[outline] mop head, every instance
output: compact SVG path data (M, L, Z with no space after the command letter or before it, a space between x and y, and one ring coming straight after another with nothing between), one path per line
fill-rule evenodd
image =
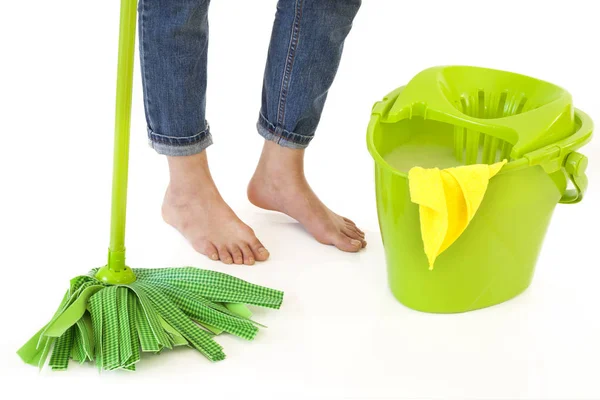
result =
M259 324L249 319L250 313L243 304L279 309L283 298L283 292L259 286L219 272L188 267L160 269L133 269L138 280L128 285L107 285L95 278L97 269L71 280L70 287L53 318L17 352L26 363L42 368L50 354L49 366L54 370L66 370L70 358L82 364L87 361L94 361L99 369L112 370L116 369L135 370L135 365L140 359L140 351L157 353L166 348L183 345L195 348L213 362L225 359L222 348L213 338L217 333L226 332L251 341L257 333Z

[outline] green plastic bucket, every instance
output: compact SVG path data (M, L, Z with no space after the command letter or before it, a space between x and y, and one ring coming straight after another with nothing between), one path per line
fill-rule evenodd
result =
M561 88L543 81L517 74L481 68L452 66L428 69L419 74L406 86L396 89L374 105L367 135L368 148L375 162L376 192L379 222L385 250L390 288L397 299L408 307L425 312L444 313L464 312L501 303L523 292L530 284L546 231L556 203L576 203L581 200L587 186L585 171L588 159L574 151L590 141L593 127L591 119L584 113L572 107L571 96ZM429 270L421 237L418 206L410 201L407 171L413 166L445 168L460 165L479 163L491 164L506 158L510 162L491 180L483 202L471 223L454 244L439 256L433 270Z

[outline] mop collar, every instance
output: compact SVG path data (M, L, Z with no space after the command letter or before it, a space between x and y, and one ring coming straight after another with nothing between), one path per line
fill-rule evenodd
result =
M125 265L125 250L121 251L113 251L109 249L107 265L99 269L95 276L99 280L106 284L112 285L125 284L129 284L136 281L136 276L132 269Z

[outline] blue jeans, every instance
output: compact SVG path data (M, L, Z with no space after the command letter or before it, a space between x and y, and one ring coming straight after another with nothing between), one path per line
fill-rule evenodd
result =
M260 135L283 146L296 149L306 148L314 136L328 92L337 71L345 39L351 28L353 20L360 6L361 0L279 0L268 53L262 92L262 103L257 126ZM159 153L170 156L181 156L199 153L212 144L212 137L205 116L206 97L209 0L139 0L139 35L144 101L150 145Z

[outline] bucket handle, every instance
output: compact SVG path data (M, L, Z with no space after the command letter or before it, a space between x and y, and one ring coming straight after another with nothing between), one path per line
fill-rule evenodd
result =
M573 204L578 203L582 200L588 185L588 179L585 173L588 163L587 157L577 152L572 152L565 158L564 167L567 175L573 184L574 188L565 191L559 202L563 204Z

